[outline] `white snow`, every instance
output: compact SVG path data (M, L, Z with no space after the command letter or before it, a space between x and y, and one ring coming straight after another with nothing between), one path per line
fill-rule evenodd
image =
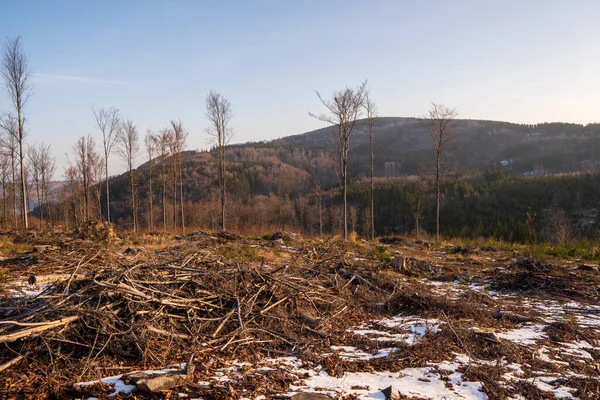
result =
M546 338L546 334L544 332L545 326L538 324L521 324L520 328L503 332L497 333L497 336L502 339L508 340L521 345L530 346L535 344L539 340Z
M72 386L87 386L96 384L101 383L113 386L113 393L108 396L112 397L117 395L120 393L125 394L129 394L135 389L136 385L129 385L124 383L123 379L123 374L92 381L77 383ZM181 364L179 365L173 365L168 368L160 370L151 370L143 371L144 373L155 374L163 374L169 372L180 370L185 367L186 364ZM133 371L130 373L136 372L140 372L138 371Z

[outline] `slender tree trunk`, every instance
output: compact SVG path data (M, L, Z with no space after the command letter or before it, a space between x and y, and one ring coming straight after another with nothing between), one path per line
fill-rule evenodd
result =
M417 239L419 238L420 234L420 225L421 205L421 196L419 193L417 200L416 222L416 233Z
M371 171L370 180L370 197L371 205L370 209L371 217L371 240L373 241L375 240L374 209L374 161L373 140L372 133L369 138L370 142Z
M440 243L439 242L440 238L440 155L439 150L436 154L436 242Z
M43 216L42 203L42 199L41 194L39 181L36 180L36 194L38 203L38 207L40 212L40 228L43 228Z
M137 221L136 217L135 198L135 186L133 169L132 169L130 165L130 178L131 200L132 218L134 231L137 235Z
M347 162L346 158L344 158L343 163L343 211L344 217L343 215L344 233L344 240L346 241L348 240L348 236L347 213L347 177L346 172Z
M221 210L222 230L225 231L226 229L226 199L225 184L224 155L224 151L223 146L221 143L219 146L219 170L220 196Z
M18 200L17 202L16 178L16 158L14 150L11 150L11 155L12 177L12 185L11 183L13 198L13 226L16 230L17 226L18 228L17 209Z
M322 204L322 200L320 196L319 196L318 200L319 214L319 228L320 236L324 235L323 234L323 223Z
M22 123L20 117L20 112L18 113L19 123L19 128L21 137L19 143L20 172L21 180L21 184L22 204L23 208L22 213L23 226L26 230L29 228L28 219L28 212L27 189L27 185L25 173L24 158L23 146L22 131Z
M164 164L164 160L163 162L162 167L162 200L163 222L163 230L166 231L167 229L167 219L166 202L167 198L166 191L166 172Z
M153 228L153 198L152 177L152 160L150 161L149 174L149 224L149 228L152 232Z
M106 189L106 199L107 217L107 221L109 225L111 223L110 208L110 192L109 188L108 167L108 156L105 152L105 177L106 183L105 181Z
M182 234L185 235L185 221L184 204L183 189L182 168L182 156L180 151L178 158L179 164L179 172L180 194L180 198L181 216Z
M7 183L6 175L6 171L3 167L2 183L3 211L3 229L7 229L7 218L8 220L7 211L7 197L6 193L7 189L7 186L6 181Z
M173 161L173 186L172 191L173 189L172 195L173 217L173 228L176 229L177 225L177 176L178 176L177 172L177 168L176 159L177 155L175 154L174 153L172 157Z

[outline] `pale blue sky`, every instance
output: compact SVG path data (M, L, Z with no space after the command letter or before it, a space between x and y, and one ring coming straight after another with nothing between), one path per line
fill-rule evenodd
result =
M527 122L560 121L585 123L599 121L600 104L600 1L590 0L531 0L355 1L351 0L261 1L168 1L132 0L16 1L0 0L0 39L21 35L35 75L35 90L27 110L29 141L51 143L61 165L78 135L95 134L90 105L115 106L136 123L143 136L147 128L160 129L171 119L179 117L190 132L188 148L195 149L206 147L204 104L206 94L212 89L220 92L231 101L235 112L233 123L237 142L270 139L303 132L324 126L307 114L322 111L313 90L327 94L346 85L355 86L368 77L381 116L416 116L424 114L431 100L458 107L461 117ZM117 158L111 162L113 174L124 168ZM2 96L0 110L8 111L8 101Z

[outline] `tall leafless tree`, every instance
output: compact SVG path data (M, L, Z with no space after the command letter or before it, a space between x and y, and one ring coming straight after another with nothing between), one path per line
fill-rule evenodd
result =
M30 82L31 74L29 66L29 57L23 52L20 36L13 39L9 39L5 47L2 63L0 69L5 85L5 90L16 115L17 127L16 133L18 144L18 152L20 171L22 210L22 216L23 226L26 230L29 226L28 221L27 183L25 173L24 135L25 137L24 125L25 121L24 114L24 109L29 99L32 92L32 87Z
M13 227L18 228L18 215L17 211L18 205L18 195L16 174L18 165L18 151L19 147L18 132L18 124L15 117L9 114L0 119L0 127L2 130L2 146L10 158L11 182L10 186L12 198L12 207Z
M5 230L8 226L8 184L10 176L10 157L8 153L4 151L0 151L0 170L2 189L2 226Z
M374 210L374 149L373 145L374 129L376 113L376 105L370 94L370 90L365 92L365 101L364 101L366 116L366 126L369 137L370 153L370 225L371 240L374 241L375 237Z
M154 138L155 142L155 146L160 160L161 175L162 191L161 195L162 199L161 202L163 218L163 230L167 231L167 158L169 154L170 147L169 147L171 131L165 128L160 131Z
M41 175L42 171L41 164L40 148L36 145L30 145L27 150L28 158L28 162L29 176L31 177L33 185L34 186L37 199L38 207L40 214L39 220L40 228L43 228L42 189L42 180Z
M75 177L82 187L83 193L82 199L83 207L82 217L84 222L90 221L90 189L94 183L94 169L97 164L100 157L95 149L96 144L94 138L88 135L87 137L83 136L78 139L73 147L74 165L74 171L69 171L70 174L75 173Z
M137 233L138 226L137 219L137 214L135 198L135 179L133 166L138 155L140 147L139 142L139 135L135 125L130 119L122 122L120 131L118 136L119 144L117 151L119 155L126 164L128 170L130 181L131 208L133 227L134 232Z
M365 81L355 89L347 87L344 89L334 92L331 99L326 99L318 92L316 92L318 97L321 102L327 109L327 113L317 115L312 113L308 113L315 118L333 125L337 127L336 144L338 156L339 178L339 182L343 192L343 220L344 240L348 241L348 218L347 195L347 171L348 155L350 147L350 138L357 120L361 116L364 106L367 81Z
M442 157L447 147L454 138L454 121L458 114L456 108L450 108L441 104L433 103L428 113L420 119L420 123L426 129L434 143L435 155L435 174L436 196L436 242L439 242L440 236L440 181L442 172L441 167Z
M111 223L110 210L110 189L108 171L108 159L117 139L121 121L120 112L118 109L112 107L107 109L103 108L97 108L96 106L92 106L92 111L95 118L96 127L101 131L103 144L105 174L106 196L106 208L107 222Z
M177 182L179 182L179 193L180 213L182 233L185 234L185 219L184 204L183 181L183 153L186 143L188 134L183 127L181 121L172 120L170 129L171 135L170 137L171 141L171 151L173 160L174 176L174 187L173 185L174 192L173 196L174 202L174 212L176 212L177 192ZM174 216L174 223L176 227L176 216Z
M323 211L322 207L323 199L323 190L321 184L317 181L315 181L314 186L314 192L317 199L318 210L319 220L319 235L322 236L323 234Z
M46 213L49 224L52 225L52 214L50 204L50 200L48 196L49 192L49 186L51 183L55 172L56 164L56 159L52 154L50 145L46 144L41 144L39 150L39 157L41 173L42 205L39 210L41 214L42 207L46 207L47 212Z
M211 143L217 148L218 168L218 177L220 193L221 217L221 229L226 231L226 186L225 163L225 148L229 143L233 136L233 131L229 124L233 115L231 103L220 94L216 92L211 91L206 98L206 115L211 125L206 130L211 137Z
M149 229L153 231L153 192L152 179L155 149L156 139L153 132L149 128L144 140L148 158L149 182L149 204L148 225Z

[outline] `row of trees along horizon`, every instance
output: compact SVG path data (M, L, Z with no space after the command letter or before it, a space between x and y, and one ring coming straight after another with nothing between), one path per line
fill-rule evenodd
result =
M231 103L218 92L210 92L206 98L206 115L209 121L208 133L214 147L202 161L212 165L207 200L197 200L185 191L206 190L189 177L188 168L198 161L185 151L188 134L180 120L172 120L167 127L156 132L148 130L143 140L147 161L143 167L133 168L143 148L135 122L122 117L118 109L92 106L91 113L100 136L100 152L93 135L82 136L76 140L64 171L64 182L57 196L52 194L51 186L56 172L55 159L48 144L26 145L24 110L31 94L29 61L18 38L7 40L1 67L7 96L13 109L0 119L1 137L0 170L2 189L2 226L30 228L28 193L34 193L38 206L35 213L38 226L62 224L66 227L79 227L92 221L114 222L136 232L141 229L185 230L203 228L225 230L228 226L228 217L233 219L235 229L248 231L280 228L297 229L309 234L340 233L346 241L352 231L374 239L377 234L434 232L436 241L444 234L454 236L493 236L501 239L523 241L532 236L525 217L533 209L547 209L548 202L537 204L524 200L517 213L499 214L505 205L496 208L496 212L480 209L479 196L465 196L469 193L493 193L496 199L502 190L520 191L527 182L517 179L505 179L499 171L491 171L480 184L470 184L448 172L443 176L446 151L455 138L456 109L433 103L427 114L418 121L432 139L434 150L430 173L423 173L416 179L381 183L374 174L374 146L376 106L366 81L355 88L347 87L334 93L330 98L317 93L325 111L309 115L335 127L333 165L338 183L327 188L315 181L312 192L293 199L259 195L237 199L242 172L226 158L226 151L233 134L230 124L233 115ZM357 124L364 124L369 137L370 155L370 175L366 181L351 180L347 173L352 132ZM548 220L561 227L560 241L573 237L573 229L564 211L559 209L538 220L536 228L540 233L548 230ZM115 151L128 167L125 175L111 179L108 174L108 157ZM566 185L559 179L551 182L545 177L537 187L542 198L546 189L555 192L555 184ZM585 177L579 177L577 194L581 195ZM446 215L442 233L440 222L442 208ZM584 192L584 197L597 190L593 188ZM562 177L564 181L572 182L572 178ZM228 194L233 206L228 207Z

